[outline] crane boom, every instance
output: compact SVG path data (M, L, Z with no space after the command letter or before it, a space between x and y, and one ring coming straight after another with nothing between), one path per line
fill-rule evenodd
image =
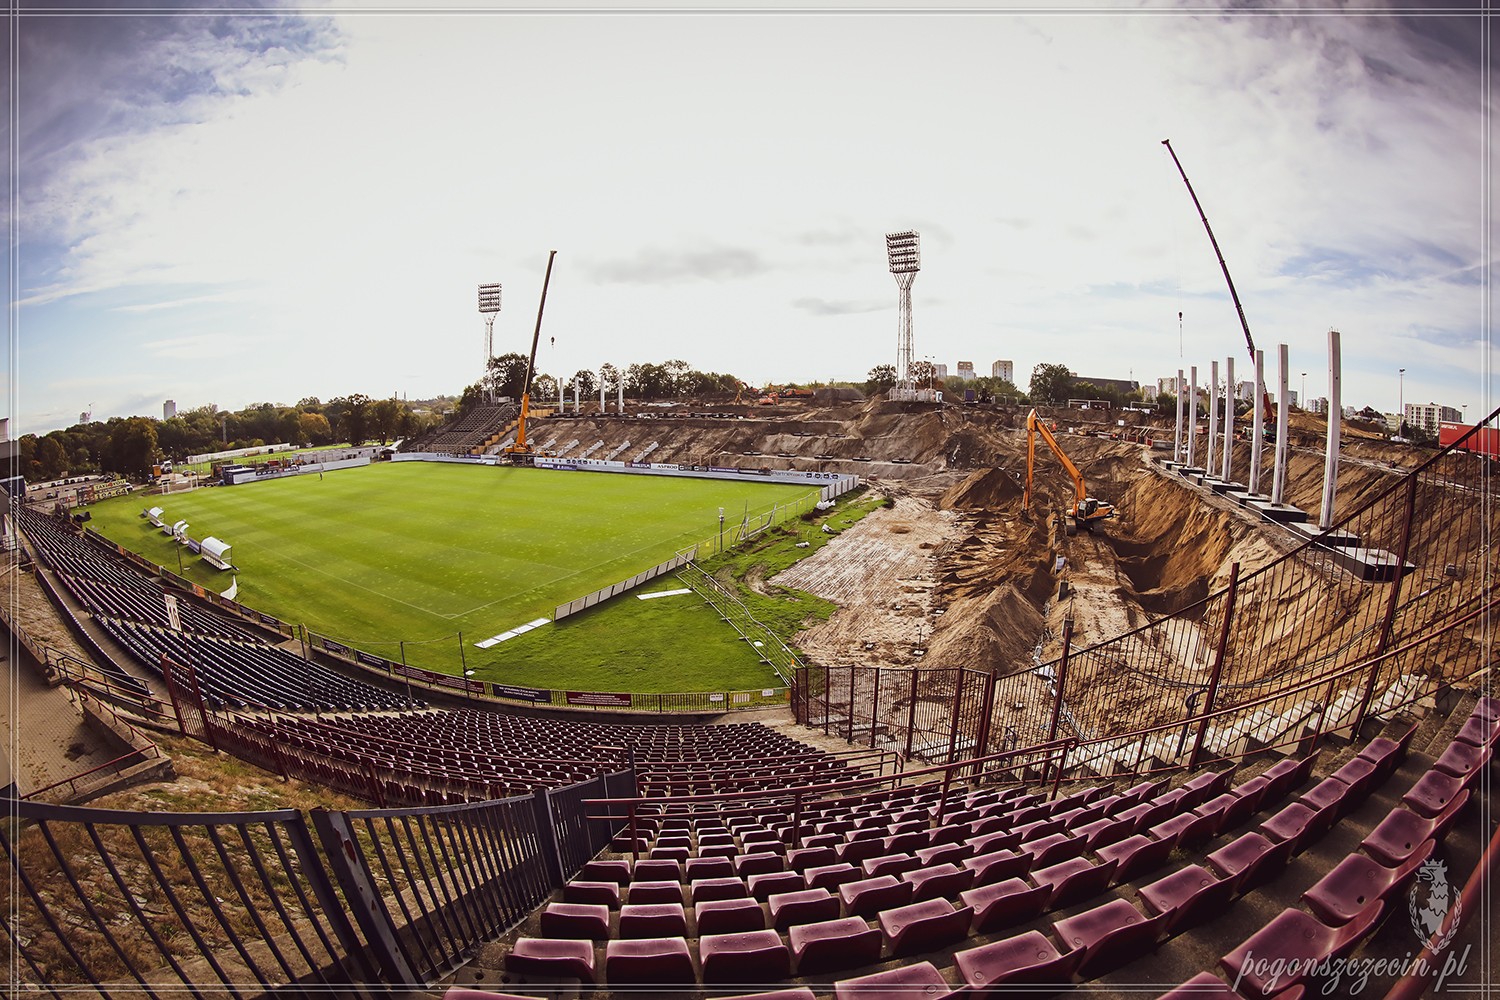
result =
M1035 459L1035 438L1038 433L1061 463L1071 479L1074 487L1074 503L1070 513L1076 522L1087 527L1098 521L1112 517L1116 513L1113 505L1088 496L1085 480L1076 465L1071 461L1033 408L1026 418L1027 446L1027 472L1023 500L1023 509L1030 510Z
M1244 311L1225 260L1198 198L1177 155L1170 145L1170 140L1162 140L1162 144L1166 146L1185 184L1206 231L1225 279L1246 340L1250 362L1253 368L1256 361L1256 350ZM1262 389L1262 403L1264 416L1267 421L1274 420L1275 415L1268 391Z
M529 390L535 368L535 356L537 352L542 319L553 263L557 250L551 250L547 263L527 369L521 392L521 409L519 417L515 443L505 451L512 455L527 455L531 450L526 439L526 423L529 412Z

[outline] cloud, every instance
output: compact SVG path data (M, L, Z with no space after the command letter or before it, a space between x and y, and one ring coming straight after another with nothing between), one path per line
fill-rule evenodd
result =
M758 252L749 248L712 247L692 250L641 250L631 257L592 262L583 266L591 279L604 283L650 284L668 284L689 281L729 281L757 276L768 272L771 268Z
M245 346L238 336L226 334L197 334L146 342L141 345L143 349L159 357L184 360L228 357L241 352Z
M866 301L862 302L846 301L839 301L810 297L795 299L792 304L797 308L815 316L839 316L884 311L890 308L889 301Z

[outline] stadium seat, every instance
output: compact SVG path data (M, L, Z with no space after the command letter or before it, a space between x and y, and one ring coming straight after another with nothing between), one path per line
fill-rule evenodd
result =
M792 952L796 960L797 975L804 976L842 971L879 962L882 945L881 933L858 917L845 917L822 922L794 925L790 930L789 935Z
M1151 872L1165 864L1176 844L1174 838L1156 840L1137 834L1116 843L1098 848L1096 852L1102 859L1119 863L1114 876L1116 883L1131 881L1137 876Z
M610 936L609 927L610 910L607 906L598 904L583 904L562 902L548 904L541 913L540 928L543 938L574 938L596 940L605 940Z
M950 945L966 937L973 914L973 908L966 905L958 909L945 899L931 899L881 911L878 915L878 922L890 954L896 958L928 952Z
M680 903L663 903L625 904L620 908L618 932L620 938L637 938L685 937L687 932L685 909Z
M718 934L764 929L766 925L764 909L754 900L743 898L707 900L695 903L694 907L696 931L698 935Z
M1388 904L1393 895L1404 890L1417 870L1430 856L1435 846L1434 841L1428 840L1420 844L1398 868L1387 868L1365 856L1354 854L1347 856L1302 895L1302 899L1322 922L1331 926L1339 926L1355 918L1375 899Z
M1139 889L1139 894L1149 913L1165 917L1164 933L1174 934L1223 912L1236 892L1240 880L1231 874L1220 880L1199 865L1192 864Z
M1399 806L1392 809L1359 845L1370 855L1384 866L1392 868L1401 866L1424 841L1430 839L1441 841L1446 834L1447 830L1469 798L1469 790L1463 790L1438 816L1428 818Z
M975 933L987 933L1000 930L1040 915L1046 908L1053 891L1049 886L1034 887L1022 879L1013 877L1000 882L967 890L960 894L961 903L975 911L974 927Z
M836 982L834 986L834 1000L870 1000L874 997L898 998L906 996L921 997L925 1000L935 1000L956 995L950 986L931 962L921 962L900 968Z
M544 978L574 979L591 984L596 982L593 944L586 940L518 938L504 961L507 971L522 975Z
M1115 899L1101 905L1055 922L1054 932L1060 942L1072 949L1083 951L1083 956L1075 971L1085 981L1103 974L1154 949L1168 916L1164 913L1147 919L1126 900Z
M1384 905L1376 900L1341 928L1330 928L1302 911L1288 908L1223 958L1221 964L1242 996L1266 1000L1278 991L1304 983L1316 962L1344 957L1371 931L1383 912Z
M777 933L771 930L754 930L734 933L703 935L697 941L703 983L771 983L788 978L790 971L790 952Z
M1085 954L1081 948L1062 953L1040 932L1032 930L995 942L955 953L955 963L967 986L976 995L1009 996L1019 986L1039 987L1032 995L1059 991L1071 985L1072 976Z
M685 939L680 936L638 939L614 939L606 943L605 974L610 986L633 984L655 985L692 984L697 980L691 956Z
M914 888L912 884L893 875L882 875L843 884L838 889L845 914L850 916L871 917L885 909L897 907L912 902Z
M818 922L839 917L839 899L823 888L810 888L801 891L773 894L769 897L768 904L772 925L778 930L785 930L794 924Z

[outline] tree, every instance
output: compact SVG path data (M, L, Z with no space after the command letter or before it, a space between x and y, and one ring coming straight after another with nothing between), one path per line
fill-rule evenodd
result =
M1066 401L1072 394L1075 375L1067 366L1059 364L1038 364L1033 369L1029 389L1029 394L1034 402L1058 403Z
M542 374L534 377L532 387L533 395L539 400L556 400L558 388L556 379L552 375Z
M370 408L370 421L373 434L379 438L382 445L386 444L398 432L401 412L405 408L398 400L390 398L376 401Z
M595 372L585 369L579 369L574 375L570 384L577 387L576 391L583 399L592 396L597 385Z
M300 443L306 444L323 445L332 443L333 432L328 420L323 414L314 412L302 412L298 419Z
M497 397L519 397L523 390L523 382L526 380L529 358L518 353L510 352L490 359L482 385Z
M157 439L155 421L144 417L132 417L111 422L108 451L106 455L106 468L120 473L144 478L149 474L157 453Z
M871 394L889 390L895 385L897 373L894 364L881 364L874 367L869 371L866 384L866 392Z
M672 394L673 380L670 373L664 366L656 364L632 364L627 370L625 376L627 389L633 396L643 399L660 399Z
M342 414L339 424L350 444L356 446L362 444L369 436L371 418L369 397L357 393L330 401L329 408L341 403Z
M616 392L621 383L621 374L617 367L609 362L600 366L599 373L600 381L608 393Z
M67 472L67 455L57 436L56 431L38 440L34 459L40 467L40 472L43 479L58 478Z
M936 368L932 362L925 360L920 360L912 363L910 370L910 376L914 387L925 388L936 379Z

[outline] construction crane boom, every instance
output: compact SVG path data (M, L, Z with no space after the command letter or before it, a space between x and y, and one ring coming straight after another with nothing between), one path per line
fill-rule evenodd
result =
M1089 496L1083 476L1074 463L1069 459L1043 421L1039 418L1036 409L1031 409L1026 420L1027 444L1027 471L1023 499L1023 509L1030 510L1035 459L1035 438L1038 433L1061 463L1073 482L1074 490L1074 501L1070 514L1076 523L1088 529L1095 523L1114 516L1115 510L1113 505Z
M1199 200L1177 155L1170 145L1170 140L1162 140L1162 144L1166 146L1185 184L1206 231L1225 279L1242 328L1248 349L1250 362L1253 369L1256 361L1256 350L1244 311L1225 260ZM1275 415L1268 391L1262 388L1262 402L1264 418L1268 421L1274 421ZM1234 387L1230 387L1232 397Z
M527 369L521 392L521 409L518 422L516 439L513 445L505 450L508 455L527 455L531 453L526 436L526 423L529 413L529 390L535 368L535 357L537 352L544 308L554 259L557 251L551 250L547 263Z

